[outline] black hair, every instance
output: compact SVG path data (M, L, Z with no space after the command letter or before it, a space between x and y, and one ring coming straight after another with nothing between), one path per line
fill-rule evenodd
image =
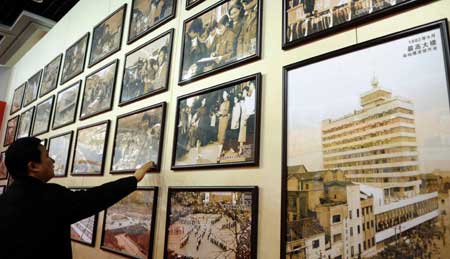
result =
M200 34L203 32L203 22L200 18L196 18L198 19L193 20L188 30L188 32L194 32Z
M28 174L28 163L31 162L41 163L41 151L38 149L41 144L41 139L34 137L27 137L18 139L13 143L9 147L6 152L5 157L5 163L8 171L15 180L17 179L26 177Z
M163 52L166 54L168 53L168 49L167 46L165 46L161 47L162 48L158 51L160 52L158 53Z

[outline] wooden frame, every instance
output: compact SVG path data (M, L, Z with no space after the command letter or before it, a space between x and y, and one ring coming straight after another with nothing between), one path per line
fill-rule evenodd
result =
M28 105L32 103L38 98L38 94L40 86L42 74L43 69L40 69L40 70L28 79L24 93L23 101L23 107L27 107ZM31 89L28 89L34 85L29 83L31 82L29 81L36 80L36 83L35 88ZM31 93L29 92L32 91L31 94L32 94L31 99L27 100L27 93Z
M6 129L5 134L3 146L6 147L13 143L15 139L15 135L16 136L19 123L20 115L16 115L15 117L9 119L6 125ZM13 128L9 126L10 122L14 121L15 119L15 123L13 132L9 132L9 128ZM12 137L12 141L8 141L7 143L8 136L10 136ZM10 135L11 133L12 135L12 136Z
M193 3L189 3L189 0L185 0L186 2L185 9L188 10L189 10L200 4L204 2L206 0L197 0L197 1Z
M25 82L14 90L14 92L13 99L11 103L10 114L11 115L15 113L21 109L23 100L24 93L26 86L26 82ZM16 101L18 102L18 106L16 108L15 105ZM19 98L19 100L15 100L18 98Z
M97 213L92 216L87 218L95 217L94 218L93 230L92 235L92 242L90 243L86 242L76 239L72 238L72 235L71 237L71 241L72 241L89 246L94 247L95 247L96 238L97 234L98 220L98 213ZM92 187L70 187L68 188L72 191L83 191L87 190ZM71 226L71 233L72 231L72 227L73 223ZM82 221L86 219L81 220ZM79 222L74 223L75 224Z
M51 149L52 145L52 140L54 140L58 138L65 137L68 135L69 135L69 139L68 144L66 157L63 159L65 164L64 169L64 173L61 175L57 175L56 172L54 177L66 177L68 172L70 157L71 150L73 139L73 131L70 131L65 133L54 136L49 138L47 148L50 157L51 155L52 157L52 151ZM58 163L58 159L53 159L55 160L54 164ZM60 150L57 152L55 153L61 154L62 151Z
M77 113L78 103L81 90L81 85L82 81L80 80L58 92L56 96L55 109L53 110L55 110L52 123L52 129L54 130L71 124L75 122ZM55 125L56 120L60 113L58 110L58 105L61 100L61 95L65 94L66 92L70 90L75 87L77 88L76 92L74 108L72 119L68 121L58 125Z
M73 44L65 51L63 67L62 66L60 84L61 85L65 83L79 75L84 72L84 70L87 58L87 51L89 42L89 38L90 34L89 32L85 34ZM70 61L69 60L68 52L71 51L70 59L72 59L73 53L72 53L74 49L76 50L79 48L84 48L82 60L79 64L77 64L78 68L76 68L72 74L66 76L66 70L68 65ZM80 44L84 42L82 41L85 41L84 45L78 45Z
M22 113L20 117L16 134L16 139L23 137L29 137L31 133L32 126L34 117L35 108L34 106L30 108ZM21 124L23 119L25 115L26 114L28 113L31 112L30 124L28 129L27 130L27 135L25 136L19 136L21 129Z
M41 87L39 95L39 97L42 97L57 88L58 84L59 77L61 69L63 54L61 53L56 57L48 64L44 67L44 69L42 77ZM52 84L47 88L49 89L45 89L45 82L46 84L45 78L47 74L51 74L55 73L56 72L56 77L53 82L51 81L48 83ZM57 69L57 71L53 71L49 71L49 68ZM56 62L56 64L53 63Z
M53 108L55 96L53 95L36 105L35 108L36 113L33 120L32 132L32 136L37 136L45 133L49 131L50 129L50 125L52 117L53 112ZM39 111L40 106L50 101L51 102L50 105L50 109L48 115L49 116L44 119L47 119L46 127L44 130L37 132L35 132L35 129L38 116L42 114Z
M0 151L0 168L1 166L0 170L3 170L4 168L5 172L3 173L5 173L3 177L0 174L0 180L7 180L9 174L5 164L5 155L6 151L2 151L1 153Z

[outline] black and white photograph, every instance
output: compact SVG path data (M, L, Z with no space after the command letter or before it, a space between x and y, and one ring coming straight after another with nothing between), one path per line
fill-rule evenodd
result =
M35 107L33 106L26 111L21 114L18 126L16 139L22 138L25 137L29 137L31 132L31 128L33 120L34 110L35 112Z
M95 246L96 234L98 219L98 213L89 217L79 221L71 225L70 234L71 240L77 242L94 247ZM85 188L70 188L70 190L75 192L80 191L85 191Z
M6 151L0 153L0 180L6 180L8 177L8 171L5 164L5 155Z
M150 96L159 93L168 89L169 78L171 63L171 58L173 38L173 28L169 31L164 33L141 46L126 55L123 75L120 99L120 105L124 105Z
M63 55L61 54L60 54L49 63L44 68L42 79L41 88L39 96L41 97L47 94L53 90L57 88L60 69L61 64Z
M64 83L81 74L84 70L85 65L86 61L87 50L89 39L89 33L84 35L71 46L67 49L64 56L64 60L60 84L64 84Z
M65 89L61 90L57 95L54 115L53 120L53 124L52 128L57 129L75 122L79 96L81 85L81 80L71 85Z
M10 115L11 115L20 110L22 106L23 97L26 86L26 83L24 83L14 90L14 92L13 99L11 104Z
M211 74L249 62L260 58L261 52L261 41L262 7L259 0L224 0L195 15L184 22L183 37L182 60L180 64L179 84L182 85Z
M35 136L48 132L50 128L50 123L52 115L53 106L54 100L54 96L52 96L37 105L36 104L36 108L32 130L32 135Z
M71 131L61 135L55 136L50 138L48 142L48 154L54 161L54 173L55 177L63 177L67 176L68 167L72 141L73 135L73 131Z
M25 107L37 99L40 83L41 81L42 69L41 69L29 79L28 79L24 93L23 102L23 107Z
M261 93L261 73L249 76L193 93L178 98L177 106L175 139L172 158L172 169L185 169L199 167L250 166L256 166L259 162L260 107Z
M16 116L8 120L6 127L5 136L3 146L5 147L13 143L15 139L16 134L19 122L19 115Z
M205 2L205 0L186 0L186 10L189 10L194 7L198 5L203 2Z

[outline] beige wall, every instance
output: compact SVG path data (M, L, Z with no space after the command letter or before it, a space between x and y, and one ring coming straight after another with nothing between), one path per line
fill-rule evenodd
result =
M169 91L147 99L122 107L118 107L120 83L117 83L113 111L92 118L48 133L41 137L46 138L101 120L110 119L114 130L115 116L146 106L164 101L168 101L168 109L163 151L162 170L160 174L147 175L139 186L160 186L156 223L154 258L162 258L163 254L167 191L167 186L222 186L257 185L260 189L258 237L258 257L265 259L279 258L280 209L282 119L282 66L301 60L367 40L450 16L450 0L434 1L426 5L327 37L288 51L281 50L282 0L264 0L262 47L262 60L180 87L177 85L179 69L181 38L183 20L204 9L217 0L209 0L188 11L184 10L185 0L178 0L176 18L131 45L127 45L124 37L121 51L117 53L58 88L62 89L78 79L84 79L87 74L116 58L120 58L119 71L123 70L123 60L125 53L171 28L175 28L174 46ZM250 74L261 72L263 77L261 136L261 162L259 168L244 168L217 170L203 170L176 172L170 171L174 125L176 97ZM13 67L8 87L6 100L12 101L13 90L87 32L92 32L93 26L126 2L128 6L124 35L127 35L131 0L81 0L60 22ZM109 166L111 158L113 134L110 134L108 150L106 156L106 171L103 177L69 177L52 181L67 186L90 186L99 184L121 177L109 175ZM99 249L103 214L101 212L97 234L96 249L73 243L74 258L122 258ZM2 126L1 142L3 142L6 119ZM122 76L120 71L117 82L121 82ZM353 69L357 72L357 68L344 68ZM0 181L1 185L7 181Z

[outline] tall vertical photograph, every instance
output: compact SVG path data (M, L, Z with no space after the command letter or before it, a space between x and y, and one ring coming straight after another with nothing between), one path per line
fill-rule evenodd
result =
M25 137L29 137L31 133L31 129L34 115L35 107L33 106L26 111L21 114L20 119L18 125L16 139L22 138Z
M41 88L39 95L41 97L45 95L53 90L57 88L60 71L61 64L63 55L61 54L60 54L49 63L44 68L42 79Z
M86 33L72 45L66 50L64 57L64 61L61 74L60 84L64 84L64 83L81 74L84 70L86 58L89 39L89 33Z
M5 147L13 143L14 142L18 126L19 120L20 115L16 115L16 116L12 118L7 121L5 135L3 145Z
M98 214L96 214L81 220L75 223L71 224L70 232L70 236L71 240L76 242L90 246L95 247L96 235L98 220ZM71 191L75 192L82 191L80 192L86 191L85 187L83 188L70 188Z
M37 99L40 83L41 81L42 69L39 71L30 78L28 80L25 89L23 99L23 107L25 107Z
M26 86L26 83L23 83L23 84L16 88L14 91L13 99L11 103L10 114L11 115L20 110L22 106L23 97Z
M63 177L67 176L68 167L70 154L72 145L73 131L71 131L57 136L51 137L48 142L48 154L54 161L54 173L55 177Z
M48 132L50 128L50 123L52 115L54 99L54 95L45 100L40 103L36 105L36 113L34 117L34 120L32 130L32 135L35 136Z
M80 80L62 90L57 93L55 109L55 113L54 113L52 129L57 129L75 122L79 96L81 85L81 80Z

